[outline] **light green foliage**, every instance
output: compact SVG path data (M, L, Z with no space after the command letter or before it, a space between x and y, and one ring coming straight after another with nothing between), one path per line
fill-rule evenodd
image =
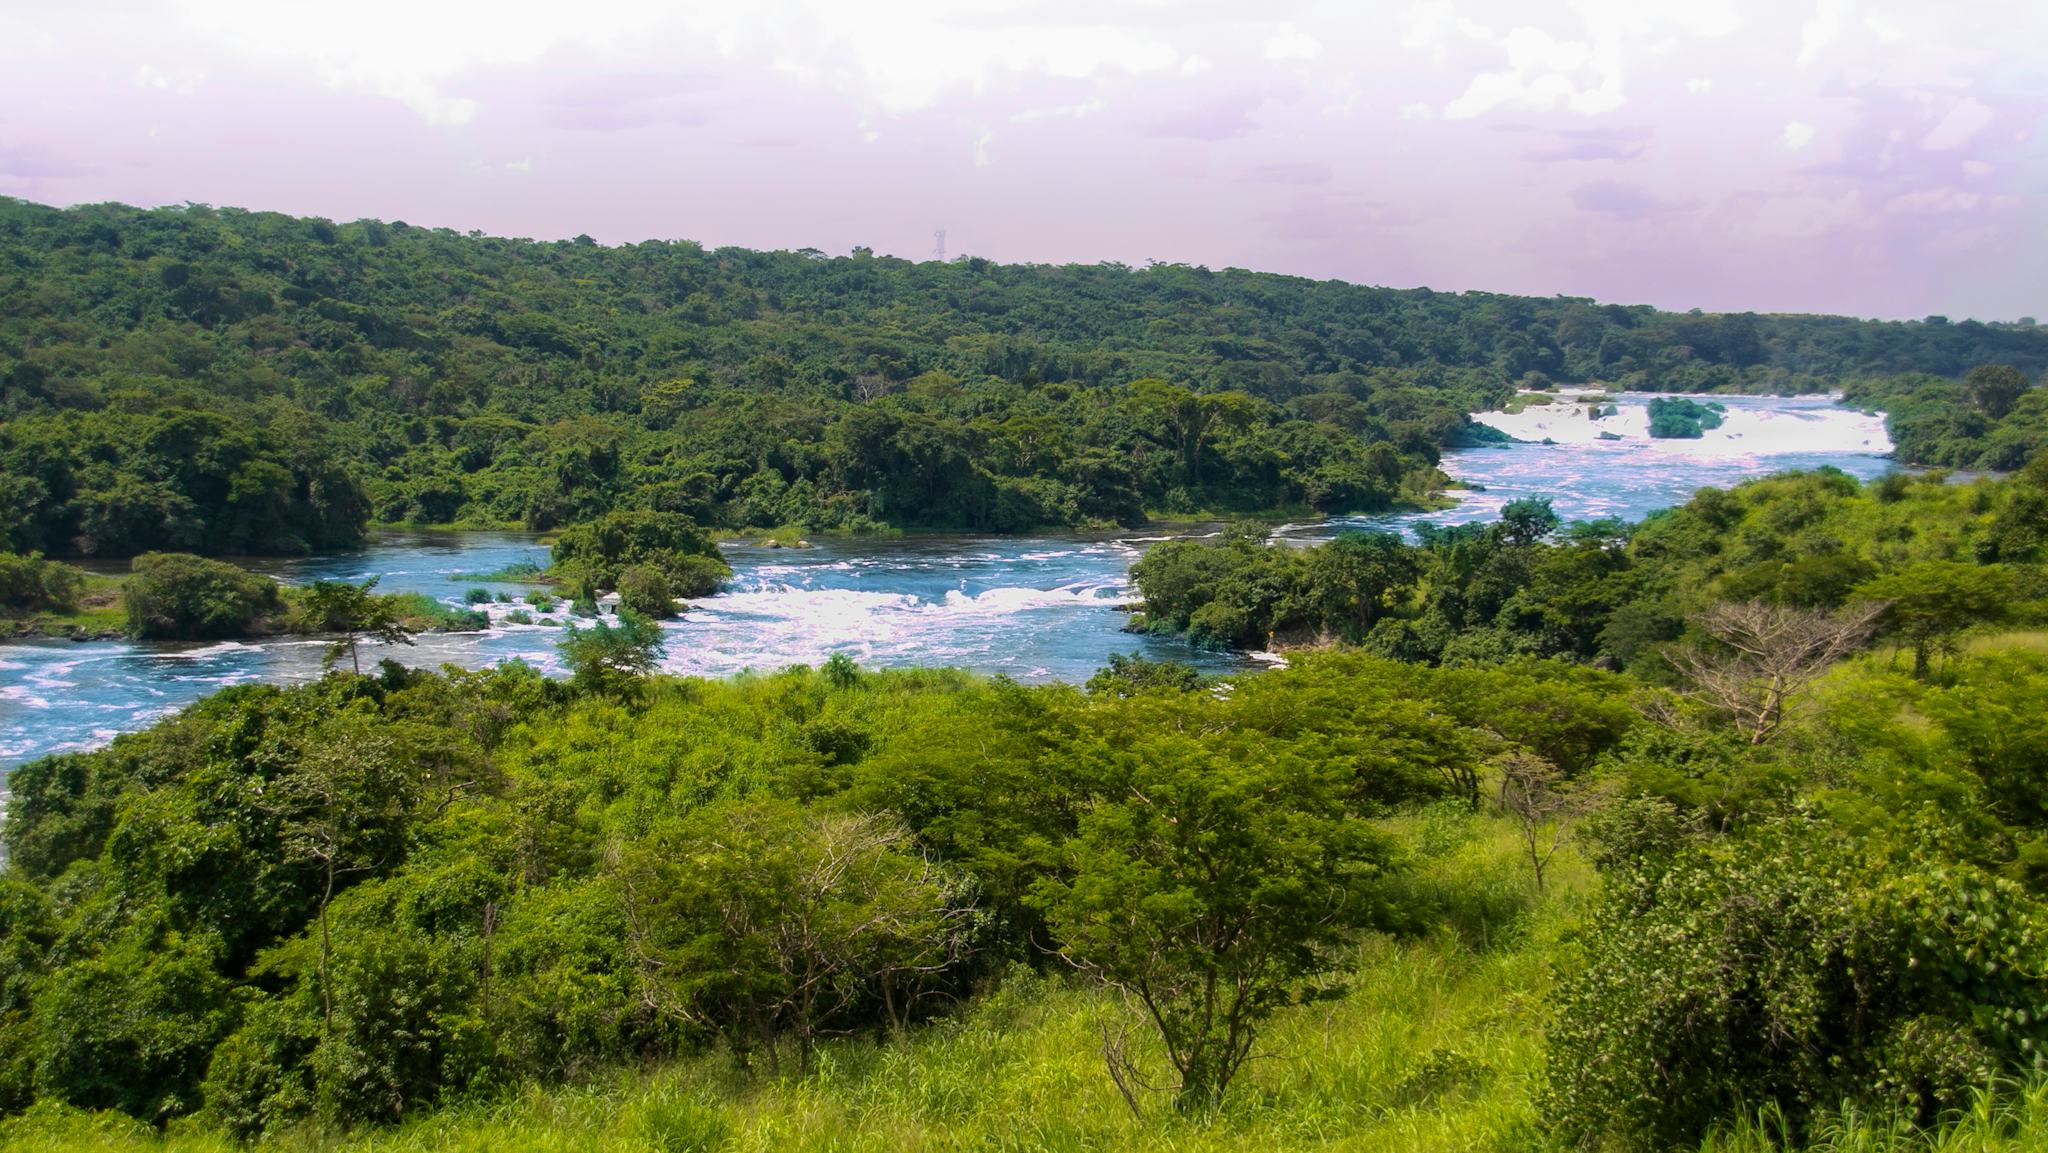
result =
M1886 411L1887 426L1901 460L1911 464L1973 469L2018 470L2048 447L2048 392L2037 387L2040 367L2021 369L2010 363L1985 363L1971 368L1963 380L1916 374L1848 382L1845 392L1846 402Z
M1290 653L1287 668L1210 680L1129 658L1084 690L927 670L861 670L848 658L717 682L648 677L661 632L631 612L570 631L567 682L525 668L338 676L294 688L237 686L98 752L43 759L10 774L0 942L0 1144L52 1149L158 1140L64 1102L171 1123L164 1149L255 1137L285 1148L1569 1148L1871 1140L1979 1107L1985 1148L2044 1132L2029 1090L1984 1085L2039 1075L2048 799L2036 719L2048 708L2039 638L1976 636L1915 678L1880 651L1837 664L1755 745L1663 687L1662 647L1729 594L1803 613L1886 588L1956 637L2002 616L2034 620L2043 583L2025 533L2036 475L1960 486L1913 478L1867 487L1821 472L1708 493L1644 526L1560 525L1543 502L1517 503L1499 523L1306 550L1273 548L1254 532L1163 554L1152 574L1190 617L1231 612L1372 648ZM299 594L300 627L312 610L380 602L367 587ZM1227 422L1202 457L1228 456Z
M657 829L621 870L621 887L644 997L663 1012L718 1034L740 1054L764 1056L769 1070L778 1069L784 1037L793 1042L798 1073L807 1072L820 1037L849 1023L855 1010L879 1005L894 1028L928 1012L927 998L944 990L949 973L972 948L978 919L966 877L924 858L900 820L885 816L810 810L782 801L709 806L686 820Z
M148 639L210 639L245 635L264 617L281 612L284 602L277 583L229 564L186 554L148 553L134 559L132 575L121 590L131 636Z
M2012 571L2001 565L1979 565L1950 561L1923 561L1857 586L1853 595L1885 604L1885 622L1890 631L1913 649L1915 675L1928 675L1931 654L1952 650L1956 635L1975 625L1995 625L2010 619L2019 583Z
M0 610L9 613L25 613L51 610L65 612L75 609L85 589L86 577L82 571L72 566L45 559L38 552L23 556L0 551Z
M1397 659L1449 665L1495 663L1532 655L1612 662L1654 679L1670 679L1664 648L1688 635L1688 621L1718 601L1752 601L1822 610L1896 593L1897 635L1916 648L1937 652L1967 624L2040 619L2048 572L2036 564L2048 502L2048 471L1957 487L1934 477L1894 477L1867 487L1834 470L1753 480L1730 491L1704 490L1688 503L1631 527L1608 521L1561 526L1545 500L1511 501L1495 524L1420 528L1412 546L1387 537L1348 537L1307 549L1267 542L1257 530L1232 531L1212 541L1178 540L1155 545L1131 570L1151 630L1184 633L1196 643L1258 648L1334 638Z
M1363 887L1387 866L1389 848L1350 815L1351 782L1341 763L1279 755L1242 740L1201 741L1166 727L1116 751L1102 768L1104 798L1083 816L1055 874L1034 886L1030 900L1044 912L1066 959L1131 999L1157 1031L1176 1080L1175 1104L1185 1112L1213 1109L1252 1052L1259 1029L1277 1010L1324 991L1318 981L1331 967L1328 954L1372 913ZM1121 1083L1138 1076L1134 1061L1112 1050L1109 1060Z
M587 626L568 625L558 646L575 684L591 692L620 693L632 690L638 679L656 669L665 644L658 624L622 608L614 623L600 619Z
M1088 693L1128 696L1146 692L1190 692L1200 687L1202 679L1198 671L1191 666L1169 661L1154 661L1135 654L1111 654L1105 667L1090 678L1086 685Z

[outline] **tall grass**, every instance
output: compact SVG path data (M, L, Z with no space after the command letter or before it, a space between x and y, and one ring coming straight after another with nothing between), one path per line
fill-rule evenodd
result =
M1536 1151L1550 1149L1534 1105L1543 1071L1544 998L1593 874L1569 856L1553 867L1548 897L1537 898L1508 824L1451 808L1389 822L1416 849L1401 897L1426 900L1440 915L1429 932L1376 935L1360 943L1345 969L1345 996L1290 1011L1267 1029L1257 1056L1214 1118L1181 1118L1158 1093L1134 1116L1103 1071L1103 1028L1127 1020L1122 1006L1099 991L1018 967L961 1013L894 1039L848 1038L825 1044L811 1076L778 1080L746 1075L721 1053L447 1108L392 1128L339 1134L310 1127L271 1138L265 1145L292 1153L551 1153L599 1149L641 1153L913 1153L942 1150L1205 1153L1245 1150ZM1816 1153L1892 1153L1909 1149L1998 1152L2048 1148L2048 1090L1989 1096L1931 1146L1898 1128L1851 1116L1821 1126L1806 1147ZM161 1135L128 1120L44 1107L0 1126L0 1146L35 1153L93 1150L228 1153L236 1146L190 1122ZM1709 1143L1711 1153L1785 1153L1768 1118L1753 1118Z

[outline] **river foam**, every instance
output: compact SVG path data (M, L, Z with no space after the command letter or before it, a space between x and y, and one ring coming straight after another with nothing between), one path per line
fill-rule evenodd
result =
M1153 530L1122 537L824 539L808 550L727 545L735 573L727 593L693 600L682 619L664 623L668 672L715 676L817 663L842 653L867 666L957 665L1027 681L1083 681L1117 652L1190 661L1213 673L1270 664L1271 655L1202 653L1174 640L1125 634L1129 566L1149 545L1175 536ZM1727 423L1697 441L1649 440L1645 396L1622 396L1617 416L1593 420L1555 406L1475 418L1531 442L1447 452L1444 470L1473 486L1450 508L1429 513L1349 517L1285 526L1278 535L1307 542L1354 528L1413 532L1422 523L1452 524L1491 519L1510 499L1545 496L1566 520L1613 516L1632 520L1685 499L1696 489L1790 468L1838 467L1864 478L1888 470L1880 421L1819 399L1715 398L1728 406ZM231 683L297 683L321 676L326 641L294 637L204 644L43 641L10 644L0 659L0 767L56 752L95 747ZM547 551L532 535L387 533L361 553L271 562L262 571L288 582L380 577L380 592L415 592L458 607L473 586L491 590L490 627L477 632L425 634L411 647L360 646L365 670L387 657L417 667L482 667L517 658L553 676L563 673L557 626L508 620L515 611L565 620L566 604L544 615L523 602L529 587L465 575L547 562Z

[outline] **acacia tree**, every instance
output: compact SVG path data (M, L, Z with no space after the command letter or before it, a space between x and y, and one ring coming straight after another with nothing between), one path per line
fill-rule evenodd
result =
M1174 1104L1184 1112L1213 1109L1250 1054L1259 1026L1279 1008L1333 992L1325 980L1330 952L1365 915L1356 882L1386 866L1385 843L1345 810L1350 781L1333 757L1313 762L1253 741L1205 740L1177 730L1155 730L1137 738L1126 761L1110 773L1108 795L1084 816L1065 852L1062 871L1035 884L1029 900L1045 913L1064 959L1123 995L1155 1028L1178 1081ZM1106 1043L1112 1073L1136 1109L1119 1054Z
M567 626L557 646L570 670L573 683L589 692L624 695L632 691L638 679L654 672L665 649L660 625L622 607L615 625L601 620L587 627Z
M1586 796L1566 780L1559 768L1536 754L1515 748L1505 755L1500 762L1501 781L1498 798L1499 808L1516 821L1525 856L1531 865L1535 888L1539 893L1544 890L1547 866L1567 840L1572 819L1586 810Z
M1665 654L1689 684L1692 697L1729 716L1752 746L1766 742L1783 727L1789 706L1829 666L1866 642L1885 607L1882 603L1857 605L1833 612L1764 602L1719 602L1691 617L1691 623L1709 639L1706 643L1669 647Z
M2005 416L2030 387L2027 377L2017 369L2007 365L1985 364L1972 369L1966 378L1966 385L1972 401L1988 416L1997 419Z
M344 651L350 656L354 673L361 675L358 643L365 638L386 645L412 645L415 631L404 623L392 598L375 595L372 591L381 578L374 576L360 585L349 582L316 581L305 590L302 603L305 619L313 628L339 634L323 653L323 666L331 668Z
M722 1035L740 1055L759 1051L778 1070L783 1038L794 1040L799 1072L807 1072L817 1043L856 1003L879 1001L892 1029L904 1027L935 981L969 954L977 919L967 879L924 856L901 821L890 815L808 811L792 802L770 800L705 809L650 839L619 871L644 999L651 1007Z
M342 879L392 864L402 849L401 832L414 800L412 784L402 769L391 738L361 722L320 733L299 762L266 789L265 809L279 819L283 854L288 858L312 864L319 871L321 890L317 903L318 963L323 1028L332 1027L333 1001L330 977L332 950L329 910Z
M1912 647L1914 656L1913 675L1924 680L1930 672L1932 654L1952 651L1957 635L1972 625L1996 623L2008 619L2017 588L2011 570L2001 565L1978 565L1959 562L1924 561L1858 586L1853 594L1871 605L1889 633Z

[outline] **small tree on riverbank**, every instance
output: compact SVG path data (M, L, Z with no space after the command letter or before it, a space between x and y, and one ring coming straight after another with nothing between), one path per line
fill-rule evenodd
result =
M373 577L360 585L349 582L316 581L303 592L301 604L304 620L308 626L317 630L340 634L329 645L323 656L323 666L332 667L344 652L350 656L353 671L360 676L359 641L366 639L387 645L413 645L414 630L404 623L392 598L375 595L373 591L380 578Z

